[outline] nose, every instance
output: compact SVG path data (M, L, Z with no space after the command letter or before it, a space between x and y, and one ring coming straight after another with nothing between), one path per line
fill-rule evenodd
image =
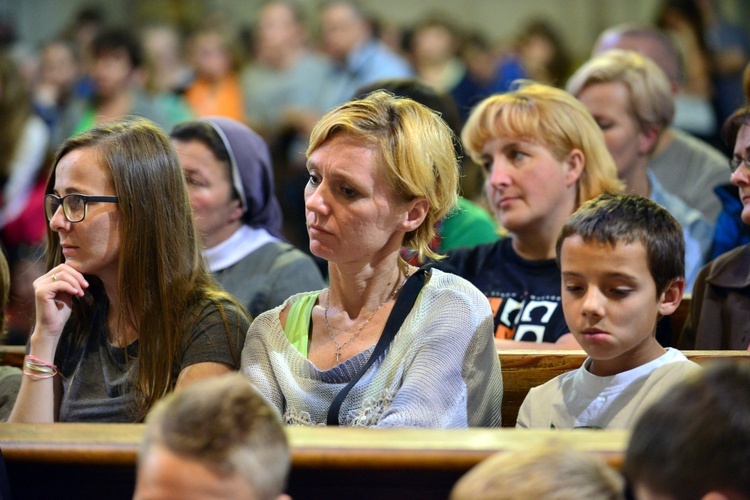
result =
M508 163L504 158L496 156L492 159L492 163L489 168L489 172L487 180L489 185L495 188L500 188L509 186L511 183L510 169Z
M49 221L49 226L52 231L58 232L61 230L68 230L71 224L64 215L63 208L62 204L60 204L55 211Z
M305 189L305 207L308 212L312 212L321 215L327 215L329 208L326 196L326 189L321 181L320 185L315 186L310 183L309 182Z
M750 185L750 167L743 164L732 173L730 180L734 185L742 187Z
M585 293L581 310L583 315L588 318L600 318L604 316L604 307L606 299L600 291L595 287L589 287Z

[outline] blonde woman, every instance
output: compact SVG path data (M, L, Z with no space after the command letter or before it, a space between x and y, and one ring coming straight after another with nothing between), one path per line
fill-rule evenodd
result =
M280 306L257 317L248 333L242 359L242 371L289 424L389 427L460 428L470 426L499 426L502 386L499 361L492 340L491 313L487 301L478 290L464 279L436 270L426 272L409 265L400 258L402 245L413 248L420 257L438 257L428 246L435 233L435 224L456 204L458 171L450 129L437 114L414 101L379 91L330 111L316 126L311 137L307 161L309 180L305 190L306 220L312 254L328 261L330 286L325 290L295 295Z

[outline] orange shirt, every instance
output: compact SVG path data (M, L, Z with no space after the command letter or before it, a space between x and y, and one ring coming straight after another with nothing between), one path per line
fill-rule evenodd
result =
M185 99L194 111L197 117L214 116L222 116L245 122L244 115L244 108L242 91L239 79L234 73L213 84L204 79L198 78L189 86L184 95Z

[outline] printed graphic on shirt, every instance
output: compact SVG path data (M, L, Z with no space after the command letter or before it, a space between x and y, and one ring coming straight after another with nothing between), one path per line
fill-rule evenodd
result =
M555 324L559 319L552 321L560 312L561 300L559 296L549 295L535 295L502 294L498 296L488 297L493 313L496 338L542 343L544 341L545 333L550 323Z

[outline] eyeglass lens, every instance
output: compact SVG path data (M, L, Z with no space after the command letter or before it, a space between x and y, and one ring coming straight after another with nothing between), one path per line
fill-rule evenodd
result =
M60 199L53 196L46 196L45 201L46 215L48 220L51 220L60 205L62 203L64 214L70 222L76 222L80 221L84 218L85 206L85 202L83 196L72 194L74 195L68 195Z

